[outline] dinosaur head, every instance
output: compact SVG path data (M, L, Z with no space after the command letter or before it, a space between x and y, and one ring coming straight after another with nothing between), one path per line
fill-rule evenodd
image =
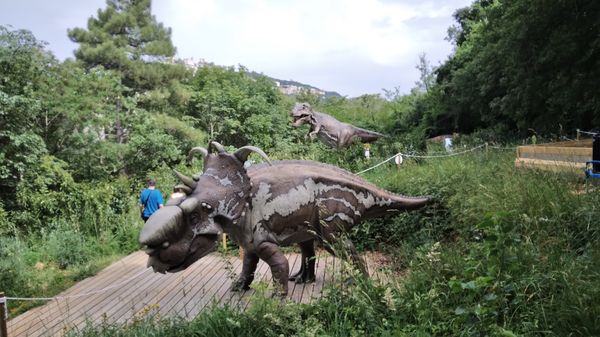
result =
M250 153L254 151L270 163L266 154L260 149L250 146L242 147L232 154L226 152L221 144L210 141L209 150L199 147L192 149L189 156L199 152L204 158L204 170L202 175L190 177L174 171L183 184L178 186L185 190L186 196L169 200L166 205L151 216L142 229L139 239L140 243L146 247L146 252L149 256L148 267L152 267L155 272L176 272L184 269L216 248L220 235L231 226L236 224L238 219L243 216L250 196L251 184L243 165Z
M313 114L313 109L309 103L296 103L294 107L291 112L291 115L293 119L292 125L295 127L301 127L304 123L308 123L311 121Z

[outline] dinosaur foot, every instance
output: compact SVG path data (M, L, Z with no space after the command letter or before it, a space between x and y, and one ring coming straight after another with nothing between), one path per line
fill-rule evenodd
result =
M242 279L239 279L233 283L231 287L231 291L238 292L240 292L245 291L250 289L250 286L249 286L251 282L246 282L246 281Z
M294 282L298 284L307 283L314 283L316 278L314 274L311 275L310 273L301 270L297 273L289 277L289 280Z

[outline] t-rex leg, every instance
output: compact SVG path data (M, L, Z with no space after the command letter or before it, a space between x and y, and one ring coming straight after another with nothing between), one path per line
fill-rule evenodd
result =
M311 283L315 281L315 254L314 243L313 239L308 241L300 242L299 245L301 249L302 255L301 262L301 266L300 270L296 273L289 277L289 280L294 281L297 283Z
M248 290L250 285L254 278L254 272L256 271L257 265L259 261L259 256L255 253L245 252L243 260L243 265L241 273L238 280L232 285L232 290L235 291Z
M289 264L287 259L276 244L268 242L264 242L258 246L256 250L259 257L267 263L270 267L272 276L274 281L280 285L279 293L281 295L286 295L288 291Z

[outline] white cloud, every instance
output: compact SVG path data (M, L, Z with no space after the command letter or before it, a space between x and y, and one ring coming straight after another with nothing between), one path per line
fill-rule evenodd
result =
M402 1L386 2L375 0L333 0L327 1L311 0L299 1L239 0L224 1L208 0L189 0L161 1L154 2L154 12L160 21L173 28L173 40L178 49L180 57L194 57L225 65L243 64L251 69L274 76L278 73L301 81L312 80L313 76L303 79L301 74L294 74L291 69L319 69L326 72L329 65L344 66L356 73L356 67L371 68L383 68L414 67L420 53L434 54L433 62L437 63L450 52L451 46L444 39L447 27L452 23L451 14L458 8L469 4L469 0L456 0L441 6L438 1ZM318 83L309 83L330 90L338 90L351 95L377 91L388 86L389 81L382 81L380 88L359 87L342 89L330 86L340 80L321 78ZM429 21L439 25L435 27L416 27L415 23ZM372 82L372 79L348 78L348 83ZM401 85L406 92L417 78L412 78L408 86ZM403 73L414 75L413 69L403 69ZM339 71L335 76L344 76Z
M453 22L451 15L458 8L469 5L471 0L312 0L297 1L284 0L154 0L152 12L160 23L172 28L172 39L180 57L202 59L222 65L244 65L253 70L284 79L292 79L351 96L380 92L382 88L392 88L399 85L404 92L408 91L417 79L419 73L414 69L420 53L425 52L432 63L436 64L446 58L451 51L451 45L444 39L447 29ZM88 17L97 15L97 9L106 7L105 0L57 0L47 4L38 0L9 1L0 12L0 24L11 24L17 28L30 29L39 38L50 42L49 48L61 59L71 56L77 46L69 41L66 32L66 28L85 27Z

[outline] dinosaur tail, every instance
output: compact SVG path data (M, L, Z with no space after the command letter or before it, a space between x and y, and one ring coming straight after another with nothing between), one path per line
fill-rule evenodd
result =
M377 140L381 138L386 136L382 134L377 132L357 127L356 136L360 138L361 142L366 143L372 142Z
M374 205L367 210L365 216L368 217L378 217L383 216L387 214L391 214L402 211L406 211L415 210L423 207L430 203L433 200L429 197L424 196L418 197L413 197L395 194L387 192L386 198L387 197L389 201L384 204Z

